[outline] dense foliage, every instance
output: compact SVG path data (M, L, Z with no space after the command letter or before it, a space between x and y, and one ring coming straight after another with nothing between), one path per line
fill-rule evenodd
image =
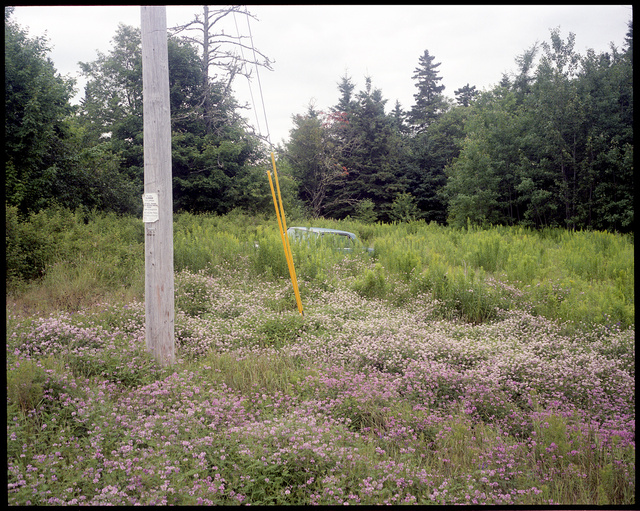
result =
M64 151L68 136L64 120L71 112L69 101L74 83L57 75L50 59L46 56L49 50L45 39L41 37L29 38L10 18L12 8L5 8L5 126L4 149L6 186L5 191L7 200L12 204L29 205L34 208L46 206L52 196L67 156Z
M6 119L8 136L5 147L7 175L7 203L19 207L22 213L36 212L51 205L122 213L139 214L142 208L143 174L142 64L140 29L120 24L114 37L112 50L106 54L99 53L96 61L79 63L87 83L80 105L72 108L69 103L73 83L57 75L51 61L47 58L44 38L29 39L26 31L10 19L12 10L8 7L5 12L7 114ZM238 206L251 212L268 206L269 190L260 164L265 152L258 139L246 130L230 90L230 76L207 76L196 46L183 38L169 37L168 46L171 113L172 119L172 158L174 189L174 209L224 213Z
M310 107L307 113L294 115L290 140L276 152L285 186L285 201L293 208L303 207L311 217L358 218L369 222L420 219L456 225L495 224L628 231L633 230L633 122L632 25L630 21L624 48L581 55L574 50L574 33L563 39L558 28L551 30L549 42L538 43L515 58L517 71L489 90L479 91L469 84L455 91L456 102L444 96L437 59L425 49L412 76L416 86L415 103L405 112L397 102L393 110L368 76L360 92L348 75L339 80L337 103L323 111ZM81 104L73 108L69 102L74 82L55 73L44 37L31 38L11 18L12 8L5 8L6 73L5 148L6 202L26 214L57 204L68 208L140 214L143 183L141 50L139 29L119 25L110 52L80 66L88 81ZM234 79L247 70L225 43L240 45L215 25L229 13L251 16L237 6L212 10L205 7L204 16L171 31L168 43L172 125L173 194L175 211L226 213L237 207L253 213L270 211L269 187L263 172L270 167L265 146L247 125L231 92ZM256 64L271 68L267 57ZM191 29L204 37L190 37Z
M404 219L397 211L412 211L404 216L463 226L467 224L496 224L617 230L627 232L633 229L633 124L632 27L630 23L624 50L598 54L591 50L583 57L574 51L574 33L563 40L557 28L551 31L550 43L537 44L516 58L518 69L513 77L507 76L493 89L479 92L468 84L455 92L457 105L445 98L434 56L425 51L413 76L416 81L415 103L407 113L397 105L389 114L384 111L386 101L367 77L363 91L354 94L355 85L345 76L339 84L340 100L332 109L332 119L340 119L338 131L335 122L319 125L312 134L306 127L318 115L312 110L305 116L296 116L287 152L293 168L301 180L301 190L306 190L308 169L324 169L324 177L335 176L335 168L345 170L323 196L322 203L302 192L313 214L341 218L359 215L358 205L369 206L376 214L368 217L385 221ZM319 143L327 138L333 142L329 149L302 152L302 147L311 147L312 136ZM333 155L327 166L327 150Z
M555 225L572 228L631 230L633 226L633 148L631 34L626 52L597 55L590 51L585 58L574 53L573 33L563 42L557 29L551 33L551 44L542 43L543 54L533 77L522 86L524 80L516 81L516 87L503 87L482 95L475 103L465 127L466 136L460 154L447 169L448 180L444 190L448 198L451 221L465 223L467 217L478 222L523 224L536 226Z

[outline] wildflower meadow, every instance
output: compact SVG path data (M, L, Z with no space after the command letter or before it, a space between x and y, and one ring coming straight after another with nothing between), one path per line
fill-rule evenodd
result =
M633 282L633 236L601 232L535 231L520 228L456 229L416 222L388 225L325 221L322 226L352 230L372 252L343 253L301 245L292 247L305 314L298 313L275 221L234 213L225 217L175 215L175 336L177 363L166 368L156 364L145 348L144 263L142 228L132 219L103 216L86 221L60 211L50 224L62 226L42 242L29 235L45 224L39 217L14 225L7 256L18 261L26 242L43 266L37 280L8 271L6 325L8 504L13 505L341 505L346 504L635 505L635 336Z

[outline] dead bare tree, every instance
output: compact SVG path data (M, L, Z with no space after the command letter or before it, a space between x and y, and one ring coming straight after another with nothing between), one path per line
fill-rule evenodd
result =
M260 66L272 71L272 61L253 46L250 35L241 35L237 23L236 15L258 20L245 6L213 7L204 5L202 15L196 14L194 20L188 23L167 29L171 36L179 36L202 50L203 94L201 103L207 131L211 132L214 128L217 110L227 111L219 104L215 105L212 96L212 86L214 81L222 84L221 99L223 103L231 100L232 85L236 75L244 76L250 79L254 66ZM226 32L222 25L231 21L229 17L233 18L233 26L236 30L236 35L229 31L229 24ZM221 71L211 76L209 71L212 69ZM247 49L248 56L244 56Z

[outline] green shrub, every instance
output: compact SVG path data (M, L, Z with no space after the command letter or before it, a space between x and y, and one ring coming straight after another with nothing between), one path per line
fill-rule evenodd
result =
M267 275L272 278L285 277L289 277L289 270L285 255L281 237L276 228L273 232L257 239L258 246L253 249L251 259L254 271L258 274Z
M472 267L481 268L488 272L495 272L501 269L503 265L501 260L502 252L501 248L502 242L502 236L496 230L488 231L475 232L469 235L470 239L470 250L468 253L468 262Z
M364 223L368 224L376 222L378 216L375 210L375 206L374 202L370 199L364 199L359 201L356 205L356 209L355 218Z
M422 264L421 258L417 252L411 249L410 249L397 254L396 263L397 270L404 279L408 281L411 280L413 274L421 272Z
M77 217L68 210L60 209L45 210L38 213L33 213L26 219L21 219L15 207L6 206L6 227L7 277L14 279L32 280L42 277L50 264L68 255L68 247L61 243L66 233L70 233L77 228Z
M80 304L93 301L99 296L131 287L139 289L144 273L143 223L131 217L120 217L114 214L104 214L92 213L88 219L79 210L75 213L61 208L54 208L33 214L26 218L20 218L14 208L7 207L7 277L8 291L12 292L19 287L22 293L33 293L34 298L59 308L77 308Z
M414 221L419 215L419 211L415 199L411 193L401 193L396 196L391 206L389 215L392 221L407 222Z
M181 271L187 268L193 272L204 270L210 271L214 267L225 262L235 262L239 256L245 256L249 245L248 236L252 226L251 222L247 222L244 216L236 214L225 217L204 214L198 215L193 215L189 213L183 213L176 216L174 227L174 266L176 271Z
M384 269L380 263L375 263L374 268L365 270L364 274L353 283L353 288L357 293L366 298L375 298L382 299L386 298L388 290L387 281L387 276Z

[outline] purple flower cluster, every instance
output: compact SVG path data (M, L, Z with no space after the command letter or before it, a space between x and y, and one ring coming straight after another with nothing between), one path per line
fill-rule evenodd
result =
M284 280L250 285L241 271L179 275L203 304L200 314L176 313L176 340L179 362L171 368L158 368L144 349L144 304L102 304L88 311L30 318L9 314L7 338L8 419L8 491L10 504L132 505L317 504L632 504L635 497L635 330L570 328L524 311L503 312L493 323L474 325L437 319L436 306L426 295L403 307L364 298L351 290L354 270L345 264L332 282L316 287L300 282L306 295L304 319L295 308L282 307L291 286ZM11 396L30 396L32 407L22 410ZM254 380L242 382L237 368L243 367Z

